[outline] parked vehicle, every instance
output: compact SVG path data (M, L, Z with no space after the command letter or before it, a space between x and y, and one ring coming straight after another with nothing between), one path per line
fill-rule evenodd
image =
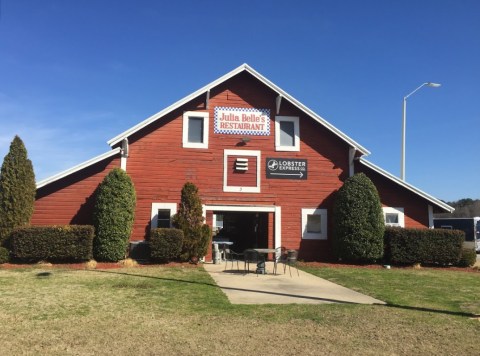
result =
M475 247L476 252L480 254L480 217L475 217L471 218L434 218L434 228L452 229L457 230L461 230L465 232L465 247Z

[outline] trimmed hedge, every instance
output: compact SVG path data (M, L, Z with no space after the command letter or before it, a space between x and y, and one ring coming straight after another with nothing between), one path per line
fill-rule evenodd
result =
M470 267L474 265L476 263L477 255L475 250L471 248L467 249L468 248L464 248L462 251L462 255L458 263L457 262L457 266L462 267Z
M150 255L151 259L166 262L179 257L183 246L184 234L182 230L173 228L157 228L151 230L149 239L150 251Z
M465 239L464 232L459 230L435 229L426 229L398 228L388 227L385 231L385 260L393 264L411 264L415 263L448 265L458 263L462 254L463 243Z
M9 262L9 250L3 247L0 247L0 264L3 264Z
M68 225L64 226L35 226L24 228L15 229L11 235L12 249L12 256L21 260L32 262L41 260L70 262L90 260L93 255L93 246L94 230L93 226L85 225Z

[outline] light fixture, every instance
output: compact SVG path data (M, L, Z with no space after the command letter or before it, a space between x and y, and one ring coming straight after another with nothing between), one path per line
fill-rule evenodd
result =
M401 178L404 182L405 180L405 152L406 130L406 99L419 90L423 87L426 86L434 88L438 88L442 85L438 83L429 82L425 82L403 98L403 109L402 132L402 141L401 164Z

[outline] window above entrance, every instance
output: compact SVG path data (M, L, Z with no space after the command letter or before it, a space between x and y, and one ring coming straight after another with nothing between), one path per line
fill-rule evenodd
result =
M287 116L276 116L275 121L275 147L276 151L300 151L300 136L299 121L299 117Z
M208 148L209 115L208 112L202 112L188 111L183 114L183 147L188 148Z

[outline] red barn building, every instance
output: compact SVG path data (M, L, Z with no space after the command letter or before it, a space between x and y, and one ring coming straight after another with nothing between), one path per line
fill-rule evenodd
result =
M108 141L112 150L37 184L37 196L32 224L90 224L95 189L112 167L122 167L134 181L137 194L137 205L131 241L144 240L151 228L169 226L171 216L176 213L182 187L187 180L196 184L203 202L206 221L215 231L234 242L234 249L239 250L250 247L285 247L299 250L299 257L306 260L324 259L330 256L333 205L335 193L347 178L357 172L364 172L376 185L384 208L386 223L406 227L433 227L433 212L453 211L450 206L402 181L364 159L370 152L250 67L244 64L211 83Z

